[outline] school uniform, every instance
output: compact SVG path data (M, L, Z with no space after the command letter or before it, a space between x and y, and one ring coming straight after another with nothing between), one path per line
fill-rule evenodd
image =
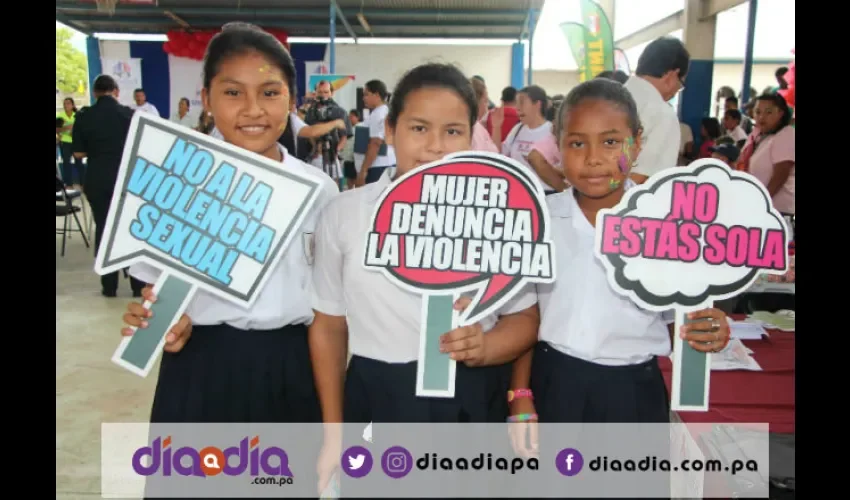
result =
M351 356L344 387L344 418L346 422L504 422L507 410L506 395L510 373L510 365L471 368L462 363L457 363L456 398L428 398L415 396L422 302L423 298L396 285L380 272L364 269L363 253L374 210L381 194L392 182L387 172L375 182L355 190L345 191L331 201L321 215L316 229L315 258L313 273L313 309L328 315L346 317L348 326L348 343ZM531 306L536 302L532 289L514 299L502 309L501 314L516 313ZM485 332L494 327L497 317L493 315L481 322Z
M320 195L292 242L271 272L271 276L250 310L233 304L202 290L197 291L186 312L193 322L192 337L179 353L163 353L151 415L151 422L228 422L251 423L280 422L320 422L321 415L315 390L307 340L307 328L314 318L310 303L312 249L310 234L314 229L318 213L337 192L334 182L290 155L280 146L284 156L281 168L309 175L321 183ZM153 284L161 273L147 264L136 264L129 271L134 277Z
M669 422L668 394L656 358L671 354L671 341L667 325L673 322L674 316L645 310L615 292L608 283L605 269L594 254L595 230L578 205L573 188L546 198L550 213L553 243L559 278L553 284L537 284L537 289L541 318L540 332L532 363L531 385L540 422L639 423ZM627 180L627 189L635 185Z

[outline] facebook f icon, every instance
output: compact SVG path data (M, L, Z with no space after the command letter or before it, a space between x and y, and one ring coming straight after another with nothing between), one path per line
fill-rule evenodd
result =
M583 467L583 458L581 454L578 450L570 448L565 448L558 453L555 459L555 464L557 469L562 475L571 477L579 473Z

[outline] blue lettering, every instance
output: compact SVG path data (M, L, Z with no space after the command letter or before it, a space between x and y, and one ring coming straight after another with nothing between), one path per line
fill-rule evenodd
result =
M200 226L201 229L211 234L219 234L224 223L231 211L231 207L220 202L219 200L212 199L209 207L203 215Z
M192 158L197 148L194 143L187 143L184 139L178 138L172 146L163 164L163 168L168 171L172 171L181 176L183 176L189 162Z
M233 166L227 163L222 163L204 187L204 191L215 196L222 201L226 201L234 179L236 170Z
M243 174L239 181L232 198L228 201L235 207L257 219L262 219L271 197L272 188L268 185L259 181L248 194L248 189L255 179L247 174Z
M184 175L187 181L194 185L199 185L204 182L209 174L211 169L214 164L214 159L211 153L205 150L198 150L192 157Z
M150 201L164 179L166 174L164 171L154 164L148 162L142 158L137 158L135 166L132 171L127 186L127 191L142 198L146 201Z
M248 217L240 212L236 211L232 211L225 220L222 226L219 234L219 238L225 245L232 246L236 246L243 232L247 229Z
M261 225L249 242L241 246L240 250L247 256L262 264L264 264L268 256L276 233L266 225Z
M208 194L198 190L195 194L195 198L191 206L186 215L186 219L197 226L201 224L203 220L204 214L213 202L214 201ZM204 229L202 225L200 229Z
M130 232L133 237L141 241L147 241L152 233L155 224L161 214L157 208L151 205L145 204L140 207L138 211L136 220L132 221L130 225Z
M179 177L169 176L161 184L154 197L154 202L163 210L167 211L172 209L175 205L180 196L183 189L184 185Z

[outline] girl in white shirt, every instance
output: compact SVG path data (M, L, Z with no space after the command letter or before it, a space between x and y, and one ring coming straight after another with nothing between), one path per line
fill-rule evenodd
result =
M308 239L299 236L286 250L251 309L239 307L203 291L198 291L180 321L167 335L151 415L151 422L197 423L208 422L260 423L267 422L319 422L321 417L315 390L308 346L307 327L314 319L309 301L310 273ZM301 229L305 233L312 233L317 213L338 190L330 179L287 153L277 141L289 117L290 94L296 90L295 69L292 59L282 44L271 35L251 25L235 23L228 25L210 41L205 58L202 97L205 109L211 113L225 141L281 163L281 168L310 175L323 184L321 194ZM151 312L138 303L130 303L123 320L130 326L145 328ZM160 274L157 269L142 264L131 266L130 274L148 283L154 283ZM143 293L144 299L155 300L148 287ZM132 334L131 328L124 328L123 335Z
M546 197L552 221L553 243L559 278L552 284L537 286L541 320L538 346L514 364L513 389L524 394L512 403L512 415L533 415L543 422L648 423L669 421L668 395L656 357L670 355L673 317L645 310L615 292L608 283L605 270L594 254L595 221L598 210L614 207L633 184L627 177L640 148L640 127L636 105L628 90L618 83L605 79L595 79L575 87L566 98L559 115L560 146L565 177L571 187L562 193ZM691 315L698 321L685 326L678 334L696 350L716 353L728 343L729 330L725 314L717 309L707 309Z
M504 306L499 317L493 316L480 323L446 332L441 341L444 352L458 362L456 380L456 396L452 399L417 397L415 393L422 305L422 297L402 289L378 272L363 269L363 254L373 212L381 193L393 182L387 172L377 182L342 193L322 212L316 231L313 306L317 317L310 328L310 348L325 423L349 422L469 422L504 421L507 415L506 390L512 361L536 342L538 317L532 293L524 293ZM386 142L395 148L398 177L417 167L470 148L472 129L477 120L477 104L469 81L454 65L426 64L412 69L401 79L394 91L385 128ZM331 433L326 438L319 463L320 492L340 463L341 436ZM352 356L346 371L347 347ZM460 299L455 308L467 306Z
M510 157L524 164L536 174L536 169L528 162L528 156L533 149L535 144L552 134L552 123L546 120L548 99L545 92L541 87L532 85L524 88L517 93L517 108L520 120L514 127L505 139L501 148L502 154ZM540 178L548 194L556 192L556 186L551 186L545 179Z

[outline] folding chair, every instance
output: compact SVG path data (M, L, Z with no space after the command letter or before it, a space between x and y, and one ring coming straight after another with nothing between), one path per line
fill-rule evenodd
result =
M77 214L83 210L81 207L73 204L73 200L69 195L62 180L60 175L56 175L56 218L63 217L63 224L62 228L56 228L56 234L62 234L62 242L61 257L65 256L66 243L69 233L74 232L79 232L83 238L86 248L90 247L85 231L83 229ZM76 223L77 229L73 229L69 216L72 216ZM77 197L81 196L78 193Z
M87 202L83 193L81 190L72 189L66 190L67 197L71 200L72 204L74 200L79 200L79 207L82 211L83 220L86 225L86 235L90 237L92 230L93 218L86 208ZM64 181L60 167L61 159L57 157L56 172L58 178ZM62 201L62 195L57 188L56 197L56 201Z

